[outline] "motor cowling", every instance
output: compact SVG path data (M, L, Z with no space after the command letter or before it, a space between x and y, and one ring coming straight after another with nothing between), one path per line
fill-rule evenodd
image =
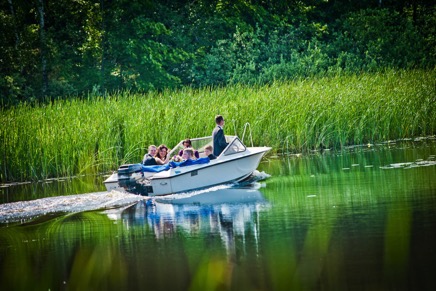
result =
M141 174L142 172L142 165L140 164L126 164L120 166L117 172L118 174L118 180L122 180L131 179L133 174L138 173L136 174Z
M135 194L139 194L144 195L142 189L141 185L137 181L143 177L142 170L142 164L126 164L120 166L117 172L118 176L118 180L119 186L124 188L127 192Z

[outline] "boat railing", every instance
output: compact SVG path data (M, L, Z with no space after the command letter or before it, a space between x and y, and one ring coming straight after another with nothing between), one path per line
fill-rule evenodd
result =
M244 139L247 128L249 129L249 134L252 148L253 147L254 147L252 136L251 126L250 123L246 122L244 126L244 128L242 136L241 141L244 142Z

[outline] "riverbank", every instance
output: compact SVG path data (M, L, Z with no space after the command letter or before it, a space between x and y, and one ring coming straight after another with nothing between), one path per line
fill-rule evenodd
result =
M25 104L1 112L0 121L4 126L0 129L2 159L0 181L22 181L87 173L94 173L116 169L120 163L132 163L141 159L148 145L164 143L171 147L183 138L209 135L214 127L214 116L219 113L226 117L226 133L242 135L245 122L251 123L254 144L272 146L275 152L298 152L324 148L339 149L348 145L372 143L394 139L434 135L436 131L436 70L390 71L380 73L307 79L284 83L278 82L265 86L253 87L237 85L231 87L197 90L187 88L177 91L166 91L158 93L132 94L126 91L110 96L97 96L90 94L86 100L59 101L46 105L33 107Z

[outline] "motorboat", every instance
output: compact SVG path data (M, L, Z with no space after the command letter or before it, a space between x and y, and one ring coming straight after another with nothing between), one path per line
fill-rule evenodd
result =
M118 170L105 180L104 183L108 191L117 190L147 196L155 196L172 194L201 189L223 184L237 182L241 182L248 178L257 168L262 158L271 148L269 147L247 147L238 136L226 135L227 146L217 158L211 160L205 156L204 149L207 145L213 145L213 140L212 136L191 139L192 145L199 153L200 157L197 164L196 160L188 164L171 162L165 165L159 166L145 166L141 164L131 164L121 165ZM177 155L180 149L183 149L183 140L170 151L170 157Z

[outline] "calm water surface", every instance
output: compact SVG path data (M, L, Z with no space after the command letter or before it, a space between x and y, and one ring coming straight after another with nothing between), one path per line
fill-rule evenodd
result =
M103 192L102 177L87 177L0 188L0 290L250 290L435 290L436 236L436 140L427 140L358 148L342 153L325 152L306 155L264 159L259 168L259 178L265 173L272 177L245 187L220 186L208 190L146 201L140 196Z

